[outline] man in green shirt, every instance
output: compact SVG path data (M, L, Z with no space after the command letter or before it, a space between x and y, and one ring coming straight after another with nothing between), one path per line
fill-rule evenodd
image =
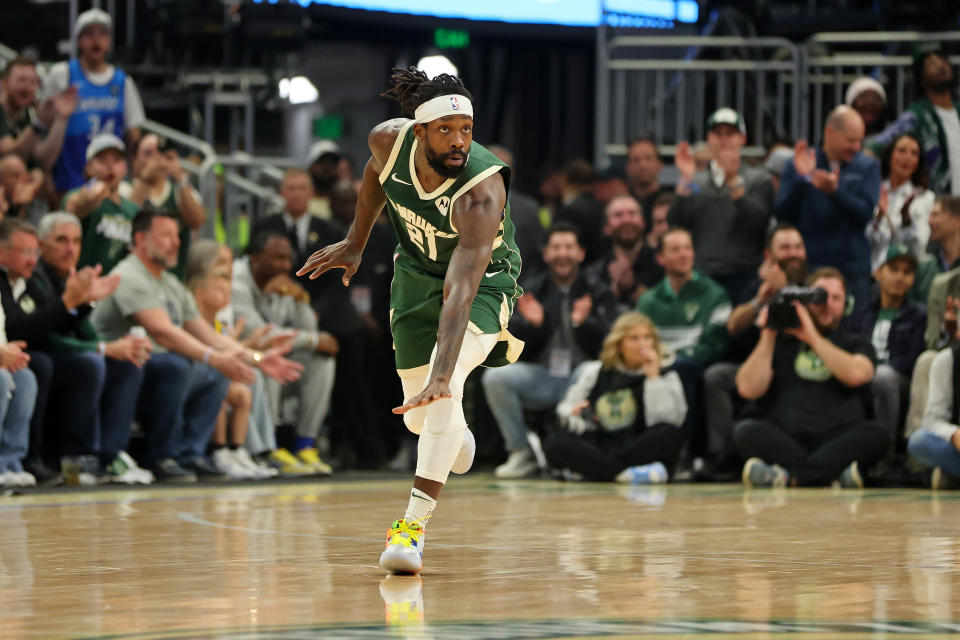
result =
M101 264L104 273L111 271L128 252L128 246L131 241L131 223L138 209L135 203L122 197L117 190L126 172L126 146L117 136L103 132L91 141L86 151L87 173L91 180L83 186L68 192L64 199L64 209L80 218L83 228L83 243L79 263L80 267Z

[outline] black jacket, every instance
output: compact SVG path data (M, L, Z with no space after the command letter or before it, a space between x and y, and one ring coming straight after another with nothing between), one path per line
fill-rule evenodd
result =
M26 282L26 290L14 301L11 284L5 272L0 272L0 298L6 318L6 332L8 340L25 340L29 349L49 349L50 339L52 333L67 334L74 333L91 311L89 305L83 305L75 309L73 313L67 310L62 301L62 287L59 294L46 275L40 262L35 269L33 275Z
M910 377L917 359L925 349L924 335L927 319L927 311L924 305L915 301L905 300L891 324L888 338L889 364L902 375ZM869 340L872 336L880 308L880 299L878 294L874 294L868 307L863 315L862 320L857 332Z
M300 252L296 231L287 227L283 214L275 214L257 223L252 229L251 238L262 231L276 231L287 236L293 249L293 263L291 276L308 291L311 297L311 305L318 315L318 325L320 329L329 331L337 336L343 336L362 331L362 324L350 300L348 288L343 286L342 281L343 271L339 269L332 270L311 281L307 276L298 278L295 273L312 253L326 246L342 240L345 236L346 230L337 223L311 216L306 251Z
M539 327L532 326L519 312L515 311L510 322L509 329L514 336L526 343L520 358L522 361L539 362L543 351L561 321L561 293L547 272L531 277L524 286L525 293L533 295L544 309L544 323ZM616 317L615 301L607 288L588 278L582 270L570 289L570 303L586 294L590 294L593 301L591 312L585 322L573 329L574 338L589 360L597 358L604 339Z

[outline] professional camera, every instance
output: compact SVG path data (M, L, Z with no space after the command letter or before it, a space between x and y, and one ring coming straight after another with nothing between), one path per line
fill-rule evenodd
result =
M828 295L826 289L795 286L785 286L774 295L769 304L768 318L766 326L772 329L779 330L800 327L800 320L792 303L796 301L804 305L817 304L823 304L827 301Z

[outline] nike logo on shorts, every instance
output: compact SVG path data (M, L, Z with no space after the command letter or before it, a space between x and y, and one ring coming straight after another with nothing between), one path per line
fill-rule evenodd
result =
M495 276L503 272L503 269L500 270L492 273L485 273L484 276L488 278Z
M395 172L391 175L391 179L401 184L407 185L408 186L412 186L412 183L404 181L398 178L396 172Z

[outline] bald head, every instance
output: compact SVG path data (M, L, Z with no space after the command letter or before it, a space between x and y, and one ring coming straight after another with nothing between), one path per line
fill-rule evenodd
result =
M853 108L846 105L839 105L828 116L824 133L824 150L830 160L845 163L851 162L861 149L865 131L865 126L861 116Z

